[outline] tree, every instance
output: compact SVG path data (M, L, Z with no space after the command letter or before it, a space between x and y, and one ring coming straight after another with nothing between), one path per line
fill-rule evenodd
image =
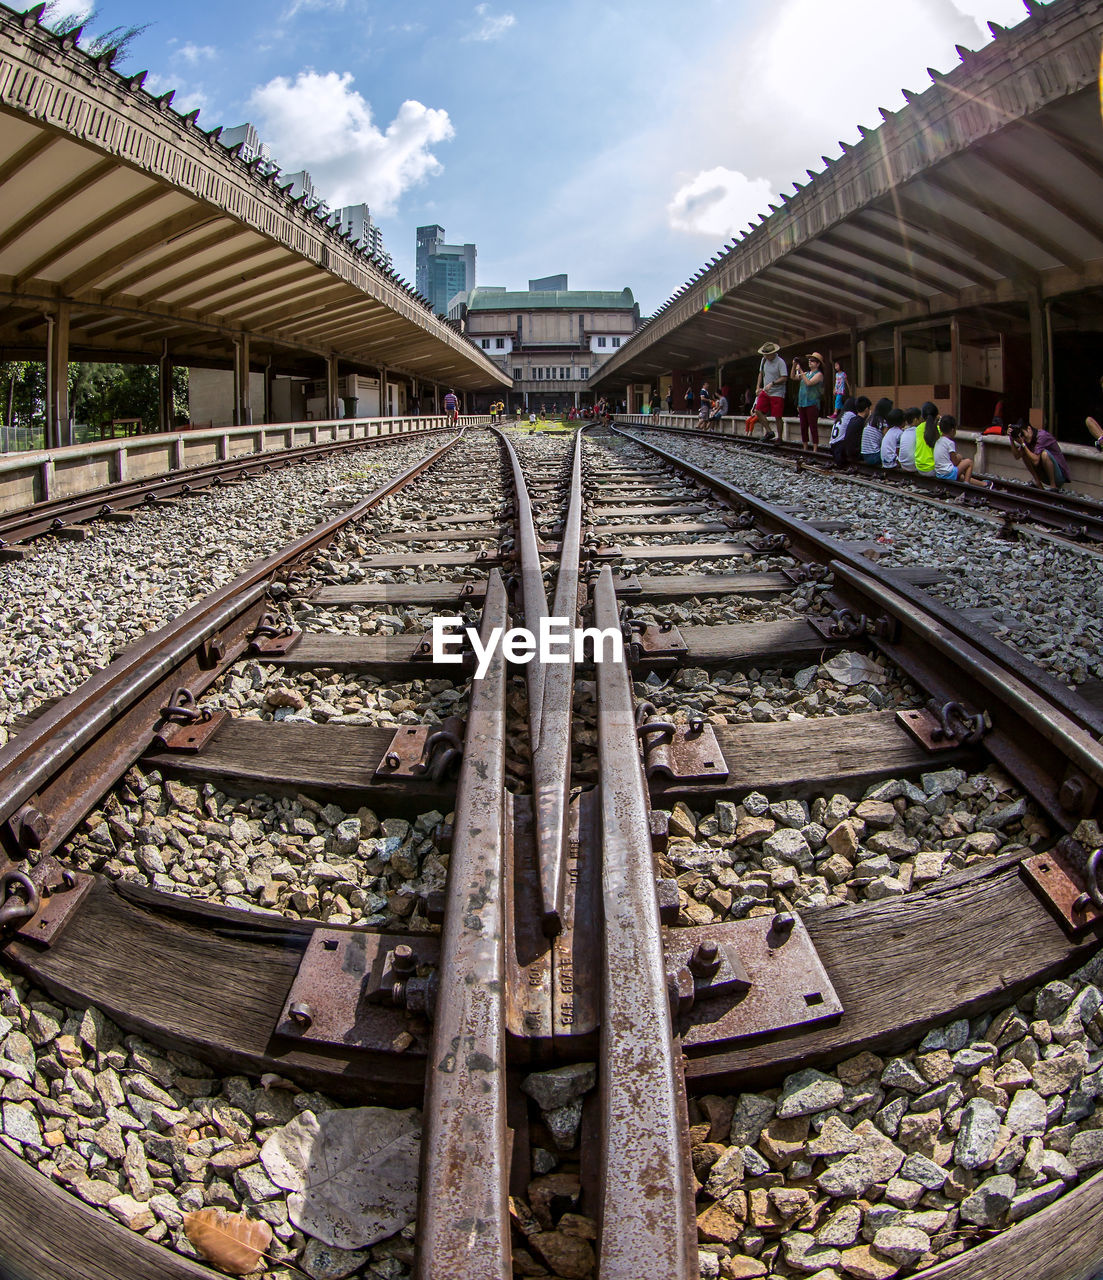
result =
M90 30L100 17L97 11L92 5L84 13L65 13L58 0L49 0L41 18L41 24L58 36L70 35L78 31L83 32L78 44L83 51L95 58L114 50L114 64L124 61L134 40L152 25L148 23L138 26L117 26L98 33Z
M118 418L141 418L146 428L157 425L159 418L158 366L137 364L127 365L82 362L69 365L71 412L77 420L98 427ZM186 367L173 367L173 419L188 416L188 388Z
M4 425L29 427L42 419L45 402L45 367L42 362L13 360L0 362L0 393L2 397L0 412Z

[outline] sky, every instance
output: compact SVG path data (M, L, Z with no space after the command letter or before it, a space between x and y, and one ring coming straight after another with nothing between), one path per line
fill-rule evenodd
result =
M959 62L956 44L975 50L991 40L987 21L1013 27L1027 15L1022 0L618 0L451 0L250 0L149 4L147 0L98 0L88 30L149 24L130 46L121 71L148 70L147 88L159 94L174 89L176 110L199 109L202 128L253 122L285 173L306 168L330 206L367 202L400 274L413 281L416 226L439 222L450 243L476 243L478 284L526 288L528 279L567 271L571 288L633 290L645 316L792 185L859 140L858 127L881 124L880 108L899 109L904 88L919 92L930 84L927 67L946 72ZM87 11L85 0L53 0L57 16Z

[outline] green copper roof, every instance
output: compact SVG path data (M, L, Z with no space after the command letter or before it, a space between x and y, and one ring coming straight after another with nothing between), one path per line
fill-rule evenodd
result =
M627 287L621 291L591 291L587 290L547 291L486 291L476 288L470 295L467 303L468 311L486 311L552 309L577 311L581 310L634 309L635 302L631 289Z

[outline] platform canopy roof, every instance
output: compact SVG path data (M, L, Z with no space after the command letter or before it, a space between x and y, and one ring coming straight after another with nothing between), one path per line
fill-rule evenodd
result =
M674 369L689 369L750 355L770 339L789 349L824 337L950 314L963 308L1047 299L1103 282L1103 142L1099 90L1103 0L1028 1L1023 22L1008 30L993 26L994 40L976 53L959 47L960 63L946 74L931 69L931 84L922 93L905 92L906 105L863 136L817 174L811 173L755 228L727 246L678 290L590 380L598 388L645 382Z
M198 125L196 111L182 116L171 107L172 93L156 97L143 88L144 73L129 78L112 71L110 53L96 58L82 52L71 35L61 39L39 25L40 7L23 16L0 4L0 349L10 355L43 350L47 315L68 306L71 358L147 359L169 351L176 363L224 361L233 342L248 335L253 359L337 356L351 363L389 369L468 390L508 384L503 372L382 264L375 265L317 213L292 197L278 174L266 174Z

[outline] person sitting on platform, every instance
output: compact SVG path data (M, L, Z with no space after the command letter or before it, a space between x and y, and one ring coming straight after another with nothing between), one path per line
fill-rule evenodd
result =
M921 413L919 407L912 407L905 410L904 419L905 424L899 440L897 460L901 469L914 473L916 469L915 461L916 439L921 417Z
M867 396L859 396L853 402L853 408L844 411L842 418L833 426L830 445L830 450L837 466L843 467L858 460L860 456L861 436L872 411L872 403Z
M899 469L898 452L905 421L905 415L902 409L893 408L885 416L885 430L881 441L880 458L882 468L886 470L893 469Z
M932 401L927 401L921 406L922 420L917 427L915 450L915 470L921 474L933 475L935 465L934 456L934 447L939 437L939 409Z
M722 419L728 412L728 401L722 390L717 399L712 402L712 406L708 421L705 425L705 429L710 430L714 424L718 424L722 426Z
M874 407L871 415L862 432L860 449L862 462L869 466L881 467L881 448L883 433L887 426L886 417L893 407L892 400L887 397L881 397Z
M1060 491L1070 480L1069 466L1054 436L1046 429L1039 430L1031 424L1018 423L1010 428L1009 436L1014 457L1023 461L1030 472L1034 483L1040 488Z
M992 487L991 482L986 482L972 477L974 463L972 459L962 457L956 450L956 439L957 421L952 415L946 414L940 417L938 425L940 434L933 448L935 462L934 473L937 478L944 480L956 480L987 489Z

